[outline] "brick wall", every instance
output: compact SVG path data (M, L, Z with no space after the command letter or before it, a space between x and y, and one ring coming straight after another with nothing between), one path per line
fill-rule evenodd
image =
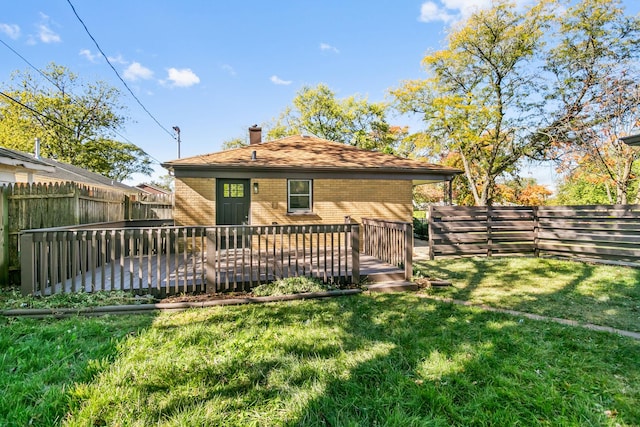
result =
M410 180L379 180L317 179L313 180L313 214L287 214L287 179L253 179L250 186L251 196L250 216L252 225L269 225L275 222L279 224L343 223L347 215L359 223L363 217L411 222L412 218L412 184ZM175 180L176 190L176 203L174 217L177 224L184 225L211 225L215 223L215 178L180 178ZM253 194L253 185L256 181L259 186L259 194Z
M174 219L177 225L214 225L216 220L215 191L215 178L175 178L175 200Z
M313 215L295 215L287 214L287 179L256 179L259 185L259 194L252 194L251 221L253 225L277 223L281 224L300 223L343 223L347 215L357 222L361 222L361 217L368 217L392 220L411 221L412 215L412 182L407 180L361 180L335 179L314 179L313 184Z

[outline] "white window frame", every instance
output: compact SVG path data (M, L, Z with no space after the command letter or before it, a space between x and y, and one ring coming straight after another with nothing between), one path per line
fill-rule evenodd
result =
M287 179L287 213L297 213L312 212L313 206L313 179ZM308 196L309 200L309 208L291 208L291 196ZM299 182L301 181L308 182L309 186L309 193L291 193L291 182Z

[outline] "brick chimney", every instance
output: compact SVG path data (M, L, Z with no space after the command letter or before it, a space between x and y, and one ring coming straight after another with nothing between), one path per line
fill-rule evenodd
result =
M249 128L249 137L250 145L260 144L262 141L262 137L261 133L262 129L256 124L250 127Z

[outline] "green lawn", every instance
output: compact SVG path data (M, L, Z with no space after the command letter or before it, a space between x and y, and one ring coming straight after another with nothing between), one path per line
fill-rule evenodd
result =
M423 275L451 280L453 287L428 289L424 291L432 295L448 297L496 307L505 308L554 317L574 320L633 331L640 332L640 270L632 268L539 258L472 258L442 259L416 263L416 270Z
M143 316L79 317L60 320L0 319L0 426L100 426L252 426L330 426L569 425L640 426L640 341L620 336L449 304L410 294L363 294L351 297L242 306L219 307ZM420 267L454 280L456 288L443 291L458 298L482 295L486 302L507 303L553 314L563 306L548 297L563 292L576 306L563 317L586 316L603 285L639 304L635 282L620 277L635 277L634 269L603 276L600 267L543 260L468 260L465 268L461 261L425 264ZM609 323L627 324L629 310L615 310L619 297L611 297L600 304L607 307ZM494 282L488 287L487 277L501 278L519 289L509 294ZM527 290L523 283L533 277L551 277L556 273L568 279L549 279ZM579 283L593 277L591 286Z

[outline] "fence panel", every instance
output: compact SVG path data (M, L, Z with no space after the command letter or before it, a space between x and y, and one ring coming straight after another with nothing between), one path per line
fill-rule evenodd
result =
M607 262L635 266L640 266L640 225L640 205L595 205L591 206L575 206L541 207L538 210L540 229L538 239L538 248L541 254L599 262Z
M445 206L431 206L428 213L429 223L429 252L431 260L438 256L457 256L527 254L533 254L535 250L534 242L537 230L535 207L467 207Z
M543 255L636 266L640 266L640 226L640 205L595 205L591 206L498 207L478 207L432 206L429 212L429 250L431 259L437 256L451 256L519 254Z
M129 218L136 219L158 218L163 219L172 218L172 196L139 196L134 200L121 192L105 189L93 188L70 182L46 184L40 183L30 184L16 184L3 187L4 203L0 202L0 206L6 214L2 216L6 225L4 231L4 243L5 251L0 251L0 276L6 276L8 270L18 270L20 265L19 250L19 234L24 230L69 226L91 223L121 221Z

